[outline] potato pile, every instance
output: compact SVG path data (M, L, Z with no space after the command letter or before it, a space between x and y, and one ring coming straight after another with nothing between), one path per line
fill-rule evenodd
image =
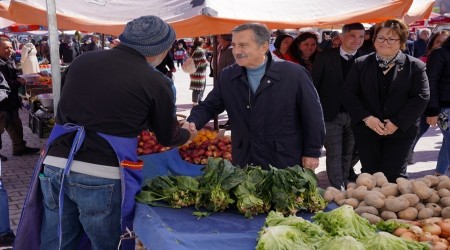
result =
M389 183L383 173L377 172L372 175L367 173L363 173L359 175L355 183L348 183L346 191L341 191L333 187L328 187L324 194L324 199L330 202L332 201L340 206L346 204L352 206L358 214L367 219L374 225L382 220L396 219L411 220L421 220L436 217L450 218L450 178L447 176L440 176L428 175L414 180L410 180L403 178L397 178L396 183Z

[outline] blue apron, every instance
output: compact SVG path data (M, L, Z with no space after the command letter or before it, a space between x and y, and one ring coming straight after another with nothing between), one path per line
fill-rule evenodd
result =
M38 161L33 173L31 182L22 212L13 249L22 250L28 250L39 249L40 241L40 231L44 206L43 205L43 199L38 175L43 171L43 162L45 157L52 142L57 138L68 133L77 131L70 152L61 182L59 205L59 210L60 217L63 207L62 200L63 191L64 177L70 173L70 169L73 159L83 142L85 134L84 127L73 124L60 125L55 124L44 149ZM111 145L117 156L120 167L122 199L121 208L121 224L122 236L133 230L133 222L135 203L134 197L141 190L141 185L143 162L137 159L136 148L137 150L137 138L125 138L98 133L101 136ZM135 250L135 240L121 240L122 250ZM61 223L59 229L59 234L61 237Z

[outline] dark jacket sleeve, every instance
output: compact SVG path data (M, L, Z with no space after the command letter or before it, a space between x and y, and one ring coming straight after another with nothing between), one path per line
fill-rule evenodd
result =
M301 113L301 117L303 138L303 156L310 157L320 157L321 153L321 149L323 145L325 136L325 129L323 113L319 98L309 73L306 69L302 67L301 72L301 80L297 83L300 90L297 96L297 107Z
M430 89L430 100L427 107L426 112L426 116L437 116L440 112L439 94L442 94L440 90L441 89L440 83L441 77L445 68L446 61L445 59L445 55L441 47L440 49L436 49L430 53L428 57L427 64L427 68L426 72L428 76Z
M312 76L313 83L316 89L319 91L322 83L322 78L324 74L325 60L325 56L323 52L319 52L316 57L314 61L312 73L311 72Z
M425 110L430 97L428 77L427 77L425 64L417 59L410 57L416 61L410 61L411 65L411 85L409 93L409 97L407 101L402 108L398 114L390 118L391 122L393 123L403 131L407 131L411 126L417 122L417 118L421 116Z

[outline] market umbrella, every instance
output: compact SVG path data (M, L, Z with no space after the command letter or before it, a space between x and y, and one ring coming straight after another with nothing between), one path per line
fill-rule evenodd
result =
M428 19L430 16L435 3L435 0L414 0L411 6L406 13L403 18L406 23L414 23L414 22L419 20Z
M245 22L262 22L272 29L297 28L330 24L338 24L354 22L365 22L369 23L382 21L390 18L401 17L408 11L414 0L373 0L369 1L353 0L332 0L322 1L300 0L277 0L275 4L272 0L237 0L217 1L195 0L154 0L150 1L136 0L120 0L110 1L106 0L76 1L55 0L56 5L57 23L59 29L74 29L116 35L120 34L128 21L143 15L155 15L172 24L179 38L227 33L236 26ZM46 0L12 0L9 6L8 13L14 21L22 23L34 23L47 26Z
M19 33L31 31L42 30L47 30L47 28L45 26L39 25L21 24L15 23L0 29L0 31L7 33Z
M429 25L433 25L445 23L450 23L450 16L446 16L442 15L444 16L439 16L431 18L430 18L428 23Z

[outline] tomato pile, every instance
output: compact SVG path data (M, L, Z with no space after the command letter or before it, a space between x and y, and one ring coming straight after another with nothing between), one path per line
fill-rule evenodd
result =
M217 132L206 129L201 129L193 140L179 147L179 152L182 159L190 163L205 165L209 156L215 158L220 157L232 161L231 146L231 140L230 136L218 137ZM143 155L163 152L170 149L170 147L164 147L163 145L159 144L153 132L146 131L142 131L138 137L138 144L137 155Z
M166 151L171 148L170 147L166 147L158 143L156 137L153 132L148 131L144 130L145 131L142 131L138 137L138 143L137 154L139 155L143 155L162 152Z

